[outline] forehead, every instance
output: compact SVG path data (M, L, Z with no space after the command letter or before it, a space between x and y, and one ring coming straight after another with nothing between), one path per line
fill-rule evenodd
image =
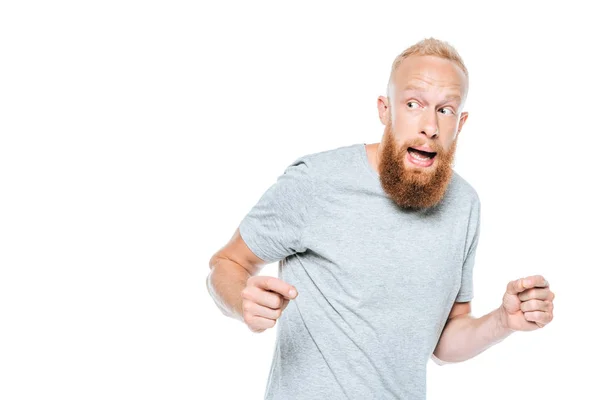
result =
M465 92L467 83L465 74L458 65L449 60L433 56L411 56L402 61L394 73L393 80L393 84L396 92L403 92L408 90L439 91L446 93L455 93L459 94Z

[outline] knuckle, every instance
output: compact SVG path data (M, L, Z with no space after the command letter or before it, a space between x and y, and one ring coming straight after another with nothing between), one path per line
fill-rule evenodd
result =
M252 326L249 326L249 328L252 332L257 333L259 333L263 331L262 329Z
M246 324L251 324L253 322L253 318L252 314L248 312L244 312L243 314L243 318Z
M243 289L241 293L242 297L246 299L249 297L250 293L250 289L247 287Z
M282 298L278 296L276 299L275 309L276 308L281 308L283 304L283 302Z
M265 305L266 305L270 308L276 309L280 307L280 299L278 296L274 295L270 295Z
M539 311L536 311L531 313L532 318L530 319L533 321L539 321L541 314Z
M250 286L254 286L258 278L258 276L252 276L247 279L247 285Z
M539 316L539 312L535 311L531 311L533 312L530 312L530 319L532 322L538 320Z
M536 309L539 310L544 310L545 308L545 302L540 300L536 300Z
M273 299L271 295L267 295L261 299L260 305L265 307L272 308L273 308L274 299Z

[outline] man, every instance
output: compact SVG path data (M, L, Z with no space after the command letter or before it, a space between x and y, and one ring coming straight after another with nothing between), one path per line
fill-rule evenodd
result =
M431 357L438 363L466 361L515 332L539 329L553 320L553 294L543 276L537 275L509 281L500 307L477 319L470 315L473 292L473 269L479 236L480 204L476 191L451 168L458 136L469 115L463 110L468 90L468 73L460 56L451 45L430 37L406 49L393 63L387 95L378 97L379 118L385 127L381 143L356 144L301 157L291 164L241 222L231 240L211 258L207 286L216 303L225 314L241 320L254 332L261 332L278 324L277 339L265 399L426 399L426 364ZM279 260L278 278L257 275L262 266Z

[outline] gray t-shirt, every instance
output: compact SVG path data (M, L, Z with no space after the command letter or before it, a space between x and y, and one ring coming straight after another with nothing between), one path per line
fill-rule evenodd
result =
M364 142L300 157L294 161L264 194L239 224L240 234L250 249L268 264L279 260L278 277L298 289L298 297L291 301L276 324L276 343L264 398L277 400L400 399L420 400L426 398L426 368L454 302L467 302L473 298L472 275L479 232L480 203L476 191L454 171L443 201L427 210L407 211L399 208L383 190L376 172L369 164Z

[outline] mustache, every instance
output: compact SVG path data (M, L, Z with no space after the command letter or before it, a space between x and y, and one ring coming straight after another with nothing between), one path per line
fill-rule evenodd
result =
M427 141L423 139L419 138L415 138L408 141L403 144L401 150L406 152L409 147L418 147L425 146L431 148L434 153L440 154L444 154L446 151L439 142L435 142Z

